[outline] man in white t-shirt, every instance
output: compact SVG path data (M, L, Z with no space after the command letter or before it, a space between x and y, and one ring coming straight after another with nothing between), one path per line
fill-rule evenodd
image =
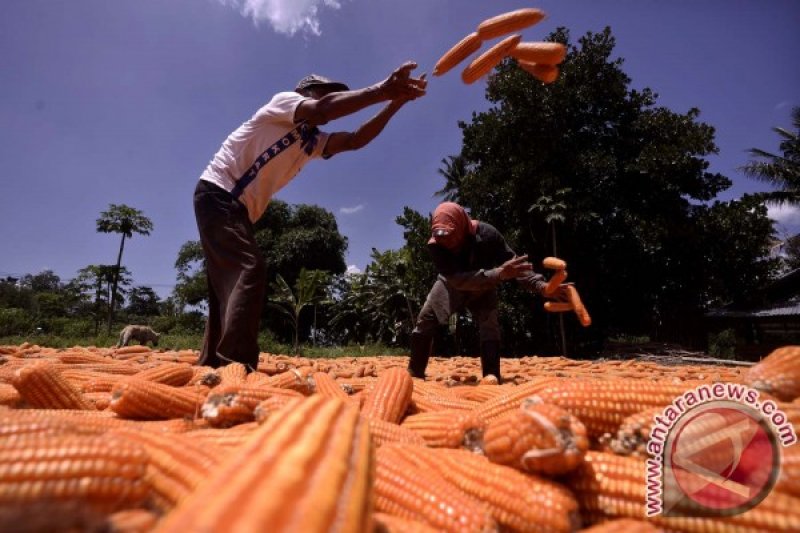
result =
M417 63L407 61L382 82L357 90L351 90L344 84L316 75L310 75L300 81L294 91L278 93L249 119L228 136L201 176L194 195L194 203L201 243L205 254L209 295L209 313L203 346L198 364L216 367L239 361L252 371L257 368L259 349L257 338L266 281L266 266L254 238L253 224L261 217L273 195L290 181L308 161L321 157L326 159L338 153L362 148L380 133L394 114L406 103L425 94L426 82L424 74L418 78L410 76ZM317 128L332 120L349 115L380 102L388 102L378 113L352 132L323 133Z

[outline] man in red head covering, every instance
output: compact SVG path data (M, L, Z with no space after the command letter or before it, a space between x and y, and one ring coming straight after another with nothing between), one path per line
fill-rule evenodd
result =
M434 332L437 326L446 324L452 314L464 308L469 310L479 329L482 372L484 376L493 375L501 380L499 351L500 333L496 287L503 281L514 279L523 288L540 295L546 284L543 276L534 272L526 255L518 256L508 245L500 232L490 224L471 219L462 206L452 202L444 202L435 209L432 219L432 234L427 246L439 275L418 316L411 338L411 356L408 369L413 376L424 379Z

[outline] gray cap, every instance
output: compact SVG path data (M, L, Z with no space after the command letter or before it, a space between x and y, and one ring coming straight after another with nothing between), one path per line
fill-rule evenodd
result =
M346 91L350 89L346 84L332 80L323 76L315 74L310 75L305 77L298 82L295 91L300 92L306 89L317 86L326 86L330 88L334 91Z

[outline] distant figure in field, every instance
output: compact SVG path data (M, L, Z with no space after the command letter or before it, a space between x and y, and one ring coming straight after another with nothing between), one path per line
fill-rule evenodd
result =
M127 325L120 333L119 341L117 347L127 346L133 340L138 341L141 345L145 345L147 342L151 342L153 347L158 346L159 334L149 327L141 325Z

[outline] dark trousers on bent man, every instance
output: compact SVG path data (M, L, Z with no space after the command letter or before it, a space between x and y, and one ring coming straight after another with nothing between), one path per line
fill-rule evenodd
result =
M207 279L209 296L208 313L203 345L198 363L216 368L234 362L243 363L251 372L257 369L259 352L258 333L266 283L266 266L255 240L254 231L245 207L229 193L215 184L200 179L194 194L194 205L201 243L206 259Z
M452 314L465 308L469 310L478 327L479 331L482 370L484 376L491 374L500 379L500 366L499 349L501 336L498 315L498 297L495 289L480 292L472 291L461 291L449 286L441 275L429 293L417 320L411 335L411 355L408 368L412 376L424 379L434 334L437 327L448 323L449 318Z

